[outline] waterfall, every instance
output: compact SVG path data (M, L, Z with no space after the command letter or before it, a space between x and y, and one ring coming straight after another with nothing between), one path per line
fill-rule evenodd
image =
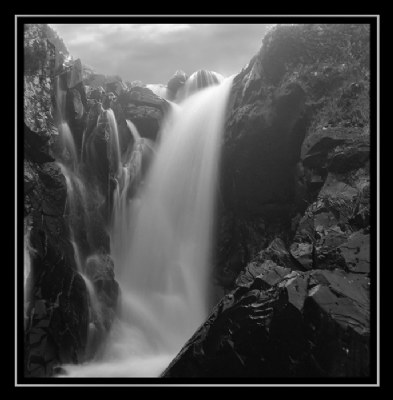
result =
M191 75L186 81L183 87L180 88L176 96L176 101L181 101L185 99L194 93L200 90L209 86L217 85L223 81L224 77L216 72L212 71L202 70L198 70Z
M214 213L221 138L225 119L226 105L233 79L227 79L220 84L203 89L187 98L177 107L173 107L163 125L155 156L146 176L141 177L138 192L132 196L127 195L131 183L135 177L130 171L140 171L144 153L149 146L145 139L138 137L127 122L135 142L129 159L121 168L121 178L115 193L111 239L111 251L115 264L116 277L120 285L122 296L120 318L115 322L102 354L93 361L85 364L64 366L68 376L124 376L159 376L198 327L206 318L209 311L211 259Z

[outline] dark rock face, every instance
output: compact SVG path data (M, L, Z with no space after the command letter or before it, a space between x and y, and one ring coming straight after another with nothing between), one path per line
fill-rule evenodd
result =
M30 256L32 269L28 279L32 291L26 305L26 325L25 334L26 376L47 376L53 374L53 369L58 363L77 362L82 360L86 342L88 307L88 300L85 284L82 278L76 271L73 248L68 240L69 234L67 226L63 217L65 208L66 191L65 180L58 166L52 162L40 164L25 160L25 215L31 225L30 244L33 251Z
M368 223L369 157L369 36L366 25L310 25L280 26L268 33L260 51L234 79L228 111L221 166L220 218L218 223L217 280L229 288L240 270L277 236L283 240L305 270L315 267L314 260L322 257L317 252L334 254L329 250L354 231L366 228ZM323 212L329 211L335 215L336 223L331 222L330 237L325 244L303 236L315 234L305 227L311 224L311 212L318 220L334 216ZM234 253L244 254L240 264L232 261ZM345 45L339 35L344 35L348 40ZM333 226L341 226L342 233ZM242 239L236 238L237 232Z
M184 347L162 375L168 377L364 377L370 374L370 307L369 301L370 245L369 211L370 207L369 156L369 33L366 25L311 25L279 26L267 34L261 50L234 80L229 106L222 156L219 219L217 227L216 278L227 291L227 295L220 301L206 321Z
M369 376L368 356L369 340L369 315L368 278L339 270L331 271L316 270L305 272L292 271L267 260L263 265L255 262L248 265L243 275L238 278L238 288L223 298L214 309L208 319L194 335L162 375L164 378L179 377L330 377Z

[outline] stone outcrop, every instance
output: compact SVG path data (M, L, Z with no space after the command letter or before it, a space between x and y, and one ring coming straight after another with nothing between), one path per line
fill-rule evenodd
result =
M305 272L293 271L266 260L263 264L256 262L248 265L245 271L238 280L238 287L222 299L214 309L208 319L188 342L162 375L164 378L193 377L346 377L352 376L365 377L369 376L369 280L366 276L345 272L339 269L331 271L317 269Z
M120 108L115 106L119 105L121 109L121 113L118 111L116 116L119 122L119 126L124 125L125 119L128 119L135 124L141 136L152 140L156 140L164 115L169 109L169 105L167 101L153 93L150 89L143 87L132 87L117 97L114 106L115 112Z
M181 87L183 87L188 77L184 71L179 70L175 72L175 73L170 79L167 84L167 89L168 99L171 100L175 100L177 92L178 92Z

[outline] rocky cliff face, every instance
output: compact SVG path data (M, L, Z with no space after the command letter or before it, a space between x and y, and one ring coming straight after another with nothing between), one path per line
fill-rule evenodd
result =
M229 109L223 150L216 264L216 278L227 290L227 294L214 309L209 318L194 335L164 373L164 377L254 376L321 377L368 376L370 369L370 308L369 303L370 267L369 80L369 31L366 25L311 25L279 26L267 34L260 51L234 80Z
M52 376L59 364L83 362L90 355L87 350L89 329L94 322L86 284L77 267L75 250L71 242L66 179L57 161L61 148L57 127L58 119L55 94L57 74L61 74L60 82L66 92L66 118L73 131L77 145L80 150L88 109L84 88L78 73L78 62L67 70L62 70L64 57L54 43L60 47L62 42L47 25L25 25L24 140L24 212L25 234L25 280L25 377ZM104 330L108 331L115 312L118 287L113 275L113 262L108 259L109 243L104 218L97 209L90 216L95 225L90 224L89 229L84 229L82 215L77 222L76 235L82 244L82 251L102 251L97 256L95 273L88 271L102 305Z
M54 46L48 39L45 25L25 25L25 47L24 146L25 153L24 164L24 219L29 235L26 239L29 245L28 256L31 268L27 281L29 291L25 306L25 376L44 376L51 375L55 366L60 362L79 362L83 357L83 351L86 341L88 318L88 300L84 280L77 274L72 246L69 240L68 227L64 217L67 190L65 179L55 161L51 146L57 134L53 114L53 94L54 74L57 54Z

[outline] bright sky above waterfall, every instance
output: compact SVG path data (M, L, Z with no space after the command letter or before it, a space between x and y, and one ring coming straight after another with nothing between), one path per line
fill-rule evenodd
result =
M269 26L262 24L112 24L50 24L64 41L71 55L75 58L81 58L82 62L94 68L95 72L113 75L120 75L124 81L140 80L145 83L166 83L178 69L182 69L189 75L199 69L213 70L227 76L240 72L261 47L262 39Z

